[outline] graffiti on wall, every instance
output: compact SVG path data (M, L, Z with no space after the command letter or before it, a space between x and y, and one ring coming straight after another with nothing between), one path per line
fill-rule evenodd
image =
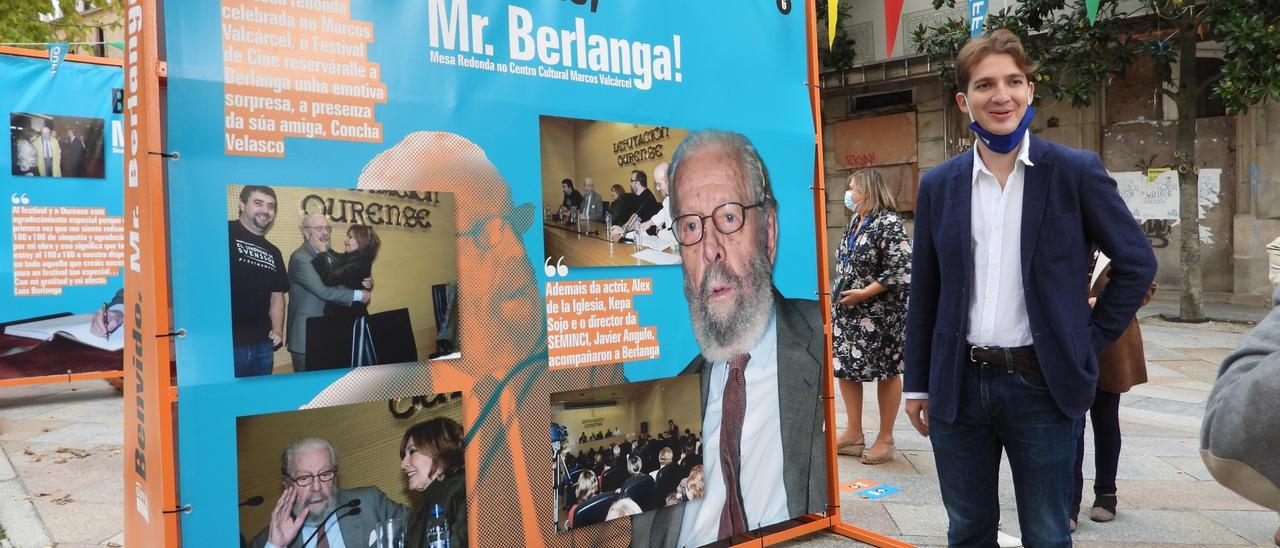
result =
M845 163L852 168L864 168L878 165L876 161L876 153L873 151L865 154L849 154L845 156Z
M1148 238L1151 246L1155 249L1163 249L1168 247L1170 243L1169 237L1171 234L1175 221L1166 219L1147 219L1142 222L1142 227Z

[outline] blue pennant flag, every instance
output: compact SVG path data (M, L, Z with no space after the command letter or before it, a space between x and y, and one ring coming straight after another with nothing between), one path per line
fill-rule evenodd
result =
M48 43L48 51L51 70L51 74L56 74L59 66L62 62L68 50L68 43Z
M968 5L968 17L970 24L970 30L971 38L975 38L981 35L983 30L988 9L988 0L969 0Z

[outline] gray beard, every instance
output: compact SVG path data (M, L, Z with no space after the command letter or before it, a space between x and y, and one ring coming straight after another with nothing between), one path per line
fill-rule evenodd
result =
M319 511L310 511L304 521L305 524L312 526L319 526L322 520L338 506L334 497L330 497L324 507ZM305 505L295 505L294 515L299 514L305 506Z
M722 316L718 316L709 309L707 295L692 284L687 276L684 281L685 296L689 304L695 338L700 347L703 357L712 363L726 362L736 356L748 353L762 336L773 310L771 274L772 266L765 254L756 254L752 260L745 276L740 277L731 273L720 263L714 264L705 271L700 286L704 290L716 282L726 282L739 290L730 310Z

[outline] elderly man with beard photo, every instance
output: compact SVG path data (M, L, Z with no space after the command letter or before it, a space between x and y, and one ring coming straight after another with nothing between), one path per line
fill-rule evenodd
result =
M689 135L676 150L670 165L671 203L675 239L680 243L685 295L689 305L695 338L701 350L683 373L700 375L703 410L705 497L633 518L633 546L699 546L807 514L824 511L827 500L825 454L822 443L823 416L819 396L824 341L816 301L783 298L771 284L778 240L777 206L763 160L743 134L706 129Z
M338 470L336 450L325 439L309 438L294 442L283 451L281 461L282 483L284 490L272 511L269 523L250 543L251 548L352 548L369 546L370 535L378 525L396 517L403 524L409 510L390 499L376 487L338 489Z

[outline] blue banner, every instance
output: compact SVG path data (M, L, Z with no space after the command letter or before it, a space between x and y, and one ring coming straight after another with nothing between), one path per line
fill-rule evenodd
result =
M0 54L0 115L10 123L9 145L0 159L0 194L5 202L0 221L0 256L13 258L0 264L0 323L62 313L88 313L101 308L122 286L121 269L125 261L122 192L123 131L119 112L122 75L121 68L61 61L58 75L50 74L50 60Z
M172 285L177 351L180 494L193 511L181 516L184 541L192 545L228 545L253 536L264 528L280 492L279 454L236 447L253 417L297 410L462 391L467 473L473 545L566 545L584 539L551 526L549 393L677 376L708 351L691 316L686 284L702 285L713 302L763 297L760 327L789 324L791 308L774 310L767 270L751 298L718 280L749 268L735 263L694 274L693 262L737 261L715 253L755 239L781 303L814 298L818 278L813 202L814 132L807 86L806 12L787 2L469 2L465 0L266 2L173 2L164 9L168 71L167 145L181 157L168 163ZM694 206L670 204L666 173L685 139L709 128L739 134L758 153L760 164L743 164L743 194L710 204L692 218L671 215ZM365 306L378 355L367 368L317 366L336 355L354 356L364 334L319 336L323 302L308 316L302 288L315 286L345 306ZM370 249L369 231L381 238L371 267L345 287L308 280L316 259ZM388 363L379 332L411 333L417 361ZM401 501L398 458L378 453L397 488L382 490ZM818 378L812 377L802 406L818 421ZM594 533L619 536L602 544L626 543L627 519ZM266 506L238 509L256 488L267 493ZM815 307L805 301L812 333L822 337ZM806 425L805 455L822 431ZM280 431L277 452L301 433ZM317 353L318 344L346 340L334 352ZM779 326L778 357L791 350Z
M989 0L968 0L968 16L971 38L979 37L982 34L988 9L988 4Z

